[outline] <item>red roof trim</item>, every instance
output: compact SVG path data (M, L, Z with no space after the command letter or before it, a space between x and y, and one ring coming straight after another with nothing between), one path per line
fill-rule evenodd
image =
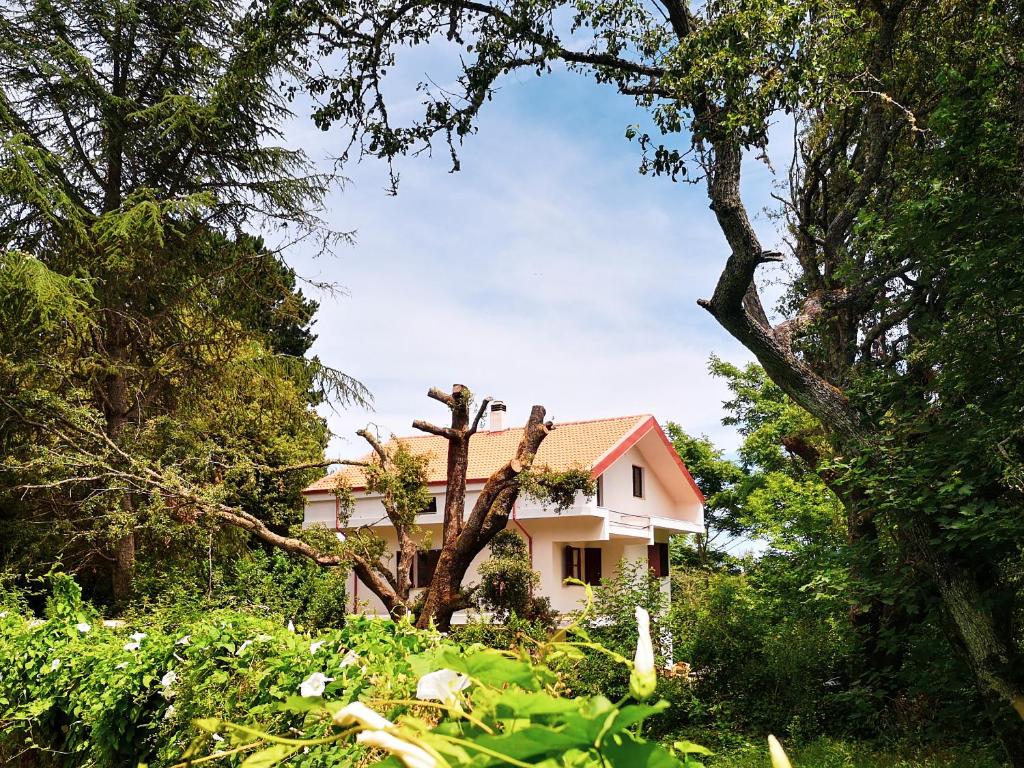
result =
M674 459L681 471L702 505L705 503L705 498L685 464L680 457L665 433L657 423L655 423L656 431L661 440Z
M595 479L605 471L643 438L653 430L657 435L674 460L679 469L701 503L704 504L705 498L689 471L655 418L651 416L643 422L632 432L628 434L604 457L592 468L591 475Z
M650 416L635 427L633 431L624 436L617 445L610 449L608 453L596 463L591 471L591 476L595 479L605 471L613 464L627 451L635 445L652 427L657 425L656 421L653 416Z

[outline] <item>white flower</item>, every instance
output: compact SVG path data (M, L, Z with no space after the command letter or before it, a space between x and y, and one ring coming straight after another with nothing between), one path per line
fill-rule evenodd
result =
M387 751L396 757L408 768L433 768L437 767L437 762L431 754L419 746L403 740L383 730L361 731L357 736L357 742Z
M246 649L250 645L254 642L250 639L247 639L241 644L235 652L235 656L240 656Z
M190 641L191 637L190 633L180 638L175 641L175 645L187 646L191 644Z
M123 649L127 651L135 651L139 650L140 646L140 642L129 642L123 645Z
M443 669L427 674L420 678L417 686L416 697L421 700L436 700L450 706L458 702L458 692L463 690L470 686L471 682L468 677L449 669Z
M55 671L59 668L61 664L61 660L58 658L52 661L50 667L51 671Z
M179 679L178 676L174 670L170 670L162 677L160 682L163 687L169 687L173 685Z
M3 611L1 612L0 613L0 619L4 619L8 617L9 613L8 611Z
M346 726L356 724L368 729L385 729L391 727L393 723L361 702L357 701L345 706L333 716L333 722L339 726Z
M343 658L340 663L340 667L342 668L356 664L359 662L359 656L355 652L350 650L346 654Z
M293 622L290 618L287 625L287 628L289 632L295 632L295 627Z
M115 666L116 669L123 669L127 667L128 666L128 662L123 662L116 665Z
M81 633L88 633L91 629L91 625L85 622L81 622L76 625L76 629Z
M774 735L769 735L768 740L771 759L773 768L792 768L791 764L780 743Z
M222 736L218 733L213 733L211 738L216 742L220 742L224 740Z
M34 619L28 622L28 626L31 628L35 628L44 625L45 621L41 619Z
M102 621L102 626L106 628L115 629L125 626L125 622L120 620L112 620L108 619Z
M630 678L630 692L637 700L644 700L653 695L657 684L653 646L650 633L650 618L648 613L644 608L638 606L635 612L638 628L638 641L633 668Z
M130 636L135 642L140 643L143 639L147 637L146 633L140 632L136 632Z
M314 656L317 652L327 641L315 641L310 644L310 653Z
M173 718L175 712L175 708L172 703L167 709L164 714L163 719L167 720Z
M317 697L322 696L327 682L331 682L335 679L327 677L322 673L318 672L312 674L300 684L300 695L304 697Z

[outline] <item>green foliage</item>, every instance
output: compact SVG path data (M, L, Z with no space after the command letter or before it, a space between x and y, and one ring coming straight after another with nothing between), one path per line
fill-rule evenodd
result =
M0 758L29 749L43 765L90 764L105 768L141 762L166 767L184 758L199 761L237 753L249 767L281 762L308 767L362 764L375 757L353 738L352 721L336 724L331 720L348 704L359 700L394 721L387 732L455 765L620 765L695 766L704 749L683 741L666 750L642 738L643 721L663 711L668 703L612 702L601 694L569 700L549 664L581 655L581 644L561 632L551 640L541 639L532 654L495 651L478 645L462 648L404 623L352 616L347 627L310 637L266 620L222 610L190 618L161 611L143 625L106 626L80 598L78 586L68 577L56 577L46 620L32 620L8 608L0 618L0 652L7 661L0 683ZM431 689L424 678L436 672L459 685ZM583 633L583 645L593 647Z
M398 524L413 525L417 514L426 509L433 497L427 484L426 468L431 458L429 454L417 454L412 452L407 445L400 440L393 440L389 444L381 446L386 455L378 460L371 460L364 469L367 493L380 493L384 507L394 516Z
M298 559L277 550L269 554L257 549L228 564L223 577L225 582L217 591L217 601L228 607L253 613L264 613L283 622L289 619L309 629L321 629L342 626L345 620L347 595L346 590L347 568L326 569L307 561Z
M960 744L922 746L912 743L878 743L830 738L824 737L803 745L785 745L794 766L812 768L1002 768L1006 765L993 749L986 745ZM767 764L762 745L758 742L735 748L718 750L715 756L708 761L709 768L766 768Z
M553 626L557 617L551 608L549 599L535 596L533 590L540 580L540 574L533 570L527 544L517 532L507 529L496 533L490 544L491 557L479 566L480 583L479 594L484 605L498 622L504 623L513 617L547 627Z
M576 503L577 495L592 496L596 493L596 482L588 469L576 468L556 472L545 467L538 467L519 474L519 484L521 492L528 495L544 504L553 507L556 512L568 509Z
M6 608L0 623L0 654L5 660L0 686L0 758L6 759L29 747L44 765L92 765L109 768L142 762L161 767L176 763L197 737L214 748L217 744L191 724L200 717L249 718L265 727L285 730L302 721L284 707L298 696L301 682L317 671L337 678L327 689L357 695L404 696L415 683L407 658L435 644L432 634L415 631L407 624L352 617L346 627L312 636L287 630L282 622L224 610L202 612L166 610L115 628L106 627L92 608L79 600L79 591L72 579L58 577L45 622ZM333 758L314 749L301 765L335 765ZM67 757L54 756L51 764L48 749L67 753Z
M186 564L238 551L238 538L216 536L196 508L123 478L123 452L178 487L190 487L208 502L238 505L282 533L298 521L302 486L311 479L326 442L326 426L312 408L328 396L338 403L366 402L364 387L316 359L305 359L316 304L304 297L278 248L247 232L292 229L299 237L318 236L325 246L336 240L315 216L331 179L314 173L302 152L275 145L288 112L279 84L288 67L278 43L255 25L245 8L218 0L97 4L19 0L0 11L0 536L0 559L9 566L39 574L56 564L76 572L91 595L107 599L113 586L129 595L136 560L153 571L166 561L167 587L200 569ZM160 590L161 580L152 578L144 587Z
M728 730L735 728L751 732L803 735L845 731L859 712L848 694L856 641L848 624L846 602L836 595L829 599L803 590L800 574L792 572L787 557L777 555L746 563L746 574L678 573L674 576L672 612L669 619L676 657L691 664L692 698L683 720Z
M601 584L593 589L593 604L585 610L583 621L587 636L604 649L631 658L636 648L638 635L635 611L637 606L645 608L652 618L652 636L658 661L662 664L673 653L662 622L667 606L666 596L662 593L659 580L653 577L646 563L621 560L613 577L602 579ZM567 662L563 670L567 684L572 691L581 695L602 693L614 699L626 695L629 689L629 670L619 665L609 664L605 651L595 650Z
M363 698L374 712L347 706L356 699L346 686L329 686L322 702L317 697L290 701L286 708L305 717L305 737L285 741L268 732L211 718L199 723L205 730L229 733L229 745L241 750L261 749L258 765L274 765L310 746L329 743L343 765L361 760L360 742L379 745L392 756L374 764L417 766L450 765L498 766L515 765L629 766L638 763L667 768L702 765L698 758L708 751L685 740L664 748L643 738L644 721L664 711L668 703L630 702L627 697L615 704L603 695L566 698L549 663L555 659L580 657L583 647L596 647L584 636L582 644L570 639L578 628L572 627L537 645L534 654L503 652L478 646L462 649L444 642L408 660L419 680L413 697L396 698L381 690ZM321 733L327 727L328 735L309 738L308 732Z

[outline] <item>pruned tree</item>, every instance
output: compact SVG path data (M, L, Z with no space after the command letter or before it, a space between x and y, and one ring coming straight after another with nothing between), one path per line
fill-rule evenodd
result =
M415 603L410 599L411 584L409 578L419 545L415 515L430 501L422 478L422 468L400 443L391 448L363 429L359 434L371 445L372 454L367 471L367 489L380 494L385 511L398 539L396 571L381 563L379 546L375 553L373 533L358 530L350 550L354 571L393 615L413 612L422 628L432 623L447 630L454 612L474 605L474 590L463 587L466 574L473 560L486 549L496 534L505 529L512 509L523 490L557 507L569 504L578 492L593 494L593 483L587 473L571 470L557 474L533 463L544 438L555 428L542 406L533 406L516 452L487 479L471 509L467 510L466 487L471 437L477 432L491 399L485 397L474 411L471 390L458 383L448 392L432 387L427 396L445 405L451 413L450 425L442 426L416 419L412 427L447 440L446 490L439 555L431 581Z

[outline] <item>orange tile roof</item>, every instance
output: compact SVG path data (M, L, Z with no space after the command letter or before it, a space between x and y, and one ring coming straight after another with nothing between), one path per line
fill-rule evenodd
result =
M543 440L533 466L545 466L556 471L574 468L590 469L603 457L638 427L653 418L647 414L586 421L555 423L555 429ZM523 435L524 427L517 427L495 432L482 431L471 437L467 480L483 481L514 456ZM407 437L394 438L405 443L414 454L429 454L430 458L427 468L427 482L446 483L447 439L432 435L415 435ZM353 490L365 487L365 478L360 467L344 467L338 471L316 481L306 488L304 492L331 491L343 478Z

